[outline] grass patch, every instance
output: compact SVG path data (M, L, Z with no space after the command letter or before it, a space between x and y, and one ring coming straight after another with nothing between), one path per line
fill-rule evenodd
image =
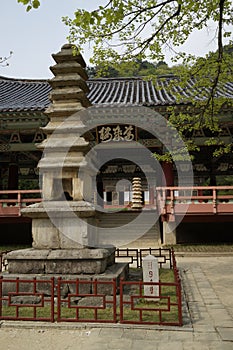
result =
M29 319L33 318L42 319L47 319L51 318L51 308L50 306L38 307L37 308L24 306L20 307L18 307L18 312L16 306L2 306L0 315L2 319L13 318L18 318Z
M109 308L103 309L104 310L99 309L97 310L84 308L86 309L70 308L65 307L67 306L62 306L64 307L61 307L61 313L60 317L65 320L69 320L69 319L73 320L77 320L81 322L88 321L96 321L94 320L101 321L107 321L111 322L114 318L114 314L113 309Z
M23 249L31 248L31 245L0 245L0 252L9 251Z
M211 252L209 253L214 252L216 253L221 252L232 252L233 250L233 244L231 243L221 243L217 244L213 243L214 244L209 243L203 244L190 244L186 243L188 244L179 244L171 246L169 245L163 247L166 248L174 248L174 251L177 252Z
M176 291L176 286L166 284L174 283L174 275L173 270L167 269L160 269L159 274L160 282L165 284L160 286L160 296L152 298L140 297L139 288L134 289L133 293L134 297L126 301L123 310L123 318L125 322L150 323L178 323L178 311ZM144 289L142 289L142 296L144 296ZM139 296L137 299L137 294Z

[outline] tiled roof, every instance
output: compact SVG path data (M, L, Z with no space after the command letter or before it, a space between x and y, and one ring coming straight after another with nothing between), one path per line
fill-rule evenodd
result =
M27 80L15 79L0 77L0 112L21 111L43 111L50 103L48 96L51 88L47 80Z
M176 103L176 99L175 94L170 92L168 88L168 80L160 80L156 86L150 81L147 81L140 78L103 78L99 79L91 79L87 81L88 86L90 91L87 96L92 104L129 104L155 106L166 105L171 105ZM0 77L0 112L33 111L44 111L46 107L50 104L49 95L51 88L47 80L34 80L16 79ZM187 103L190 96L194 95L196 99L200 99L198 92L194 92L193 86L194 82L190 81L185 90L177 85L174 88L173 92L179 92ZM224 88L218 90L218 95L227 97L233 99L233 83L228 82Z

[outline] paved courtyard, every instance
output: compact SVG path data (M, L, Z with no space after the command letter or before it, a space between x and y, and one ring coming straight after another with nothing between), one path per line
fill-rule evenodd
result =
M177 259L183 282L185 297L187 304L184 308L184 327L176 327L142 326L78 324L70 323L52 324L37 322L2 322L0 329L0 344L2 350L24 350L28 349L39 350L44 349L53 350L103 350L107 349L130 350L222 350L233 350L233 256L209 256L204 257L178 256Z

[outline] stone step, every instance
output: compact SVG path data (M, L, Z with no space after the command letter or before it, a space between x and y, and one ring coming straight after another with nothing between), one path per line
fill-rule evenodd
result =
M98 226L103 227L115 227L124 225L131 222L137 218L139 214L133 213L114 213L106 214L104 213L98 216ZM148 214L146 213L142 213L144 214L140 216L140 220L137 222L137 226L142 226L148 223ZM156 213L155 216L156 218Z
M136 248L145 248L156 247L160 246L160 229L159 224L155 216L155 224L152 220L152 227L150 221L156 213L154 214L150 212L148 213L143 213L140 218L140 219L134 222L139 214L134 212L125 212L117 213L103 213L99 215L98 220L98 232L102 240L113 244L117 247L122 247L127 248L131 247ZM140 236L140 229L142 233Z

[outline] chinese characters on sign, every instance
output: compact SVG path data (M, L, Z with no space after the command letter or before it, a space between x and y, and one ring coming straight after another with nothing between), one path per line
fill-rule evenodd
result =
M144 258L142 262L143 272L143 281L146 282L159 282L159 276L158 259L156 258L152 255L149 255ZM147 296L154 297L159 296L159 286L157 285L151 285L147 284L149 285L144 285L144 295Z
M136 141L136 130L135 126L131 125L105 125L107 126L103 126L97 127L97 140L99 140L99 142L103 142L106 143L112 141L118 142L121 141Z

